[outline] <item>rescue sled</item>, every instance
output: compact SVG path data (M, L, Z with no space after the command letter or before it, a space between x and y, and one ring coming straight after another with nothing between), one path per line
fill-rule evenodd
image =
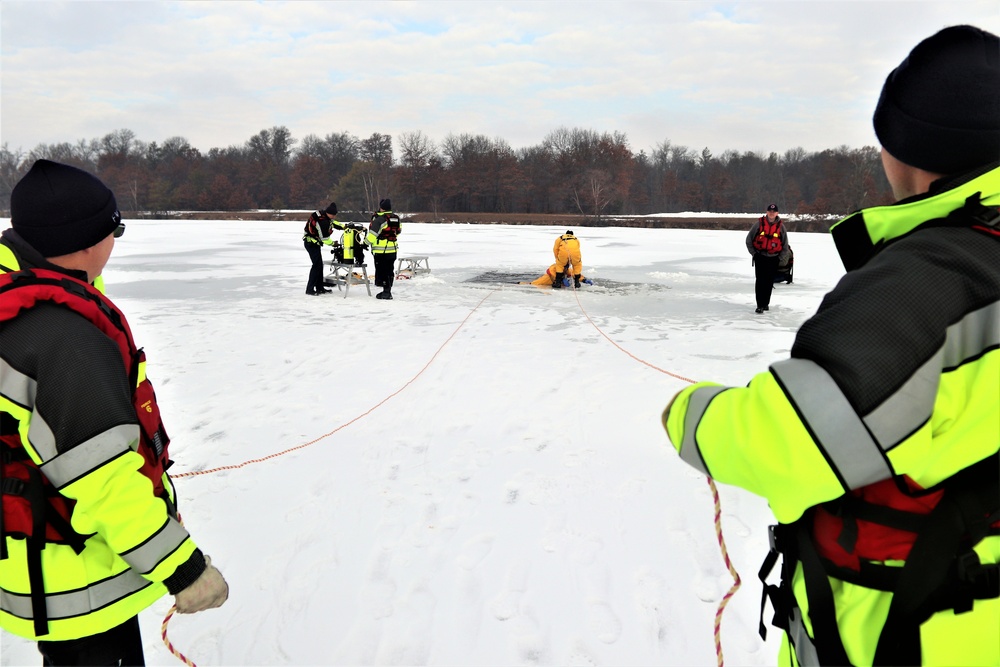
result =
M789 244L788 249L788 256L786 261L780 263L774 277L773 281L775 284L780 283L792 284L793 278L794 253Z

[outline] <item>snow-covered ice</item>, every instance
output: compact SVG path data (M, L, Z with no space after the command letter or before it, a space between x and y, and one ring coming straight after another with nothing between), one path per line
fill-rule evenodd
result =
M564 227L404 224L400 256L428 254L432 272L396 282L393 301L374 300L361 286L317 298L303 294L309 262L301 244L301 222L131 221L105 273L109 294L128 316L139 345L144 345L169 434L184 523L230 582L230 599L222 609L170 619L172 643L197 665L715 665L713 624L719 602L733 583L717 545L710 488L670 447L658 419L669 398L690 379L742 384L788 353L796 330L844 272L830 237L791 232L796 261L794 285L777 285L768 314L754 315L753 275L742 232L579 227L585 271L596 286L558 292L513 284L540 275L552 261L551 244ZM763 643L756 634L761 590L755 575L767 549L768 508L762 499L720 484L724 536L743 585L725 610L720 632L726 662L732 665L774 664L778 631ZM172 604L168 596L141 615L148 665L181 665L160 640L160 624ZM2 634L2 665L40 664L34 644Z

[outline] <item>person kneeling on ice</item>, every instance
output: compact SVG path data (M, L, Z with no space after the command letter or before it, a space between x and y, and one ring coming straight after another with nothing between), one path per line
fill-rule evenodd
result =
M555 259L556 273L552 283L553 288L558 289L564 286L563 280L564 276L573 279L575 287L579 288L582 275L582 259L579 241L570 229L564 234L559 236L554 243L553 252Z
M1000 236L1000 38L970 25L944 29L918 44L885 81L872 121L882 148L882 166L897 202L857 211L833 225L830 232L847 272L798 330L787 358L777 360L742 387L701 382L680 391L667 406L661 420L681 459L702 473L765 497L778 523L770 528L770 549L759 575L775 611L772 623L784 631L779 665L999 665L1000 656ZM780 556L780 583L766 583Z
M551 264L543 275L533 281L518 283L521 284L528 284L538 286L553 286L556 279L558 266L557 264ZM562 279L562 286L567 287L573 286L578 287L582 284L593 285L593 281L580 274L574 276L575 282L564 276Z

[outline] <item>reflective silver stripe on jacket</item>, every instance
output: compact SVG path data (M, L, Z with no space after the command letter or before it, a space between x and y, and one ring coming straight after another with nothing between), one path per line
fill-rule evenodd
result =
M722 386L706 386L697 389L690 394L688 409L685 415L682 444L680 452L681 459L707 476L712 476L707 468L700 453L697 443L696 434L697 427L711 401L720 393L727 389Z
M28 440L43 462L55 458L58 454L55 435L45 419L39 414L36 407L32 412L30 419L28 431Z
M139 428L138 424L123 424L107 430L88 440L81 443L45 462L40 469L56 488L60 489L73 482L111 460L130 450L134 451L138 448ZM35 427L33 418L31 427ZM33 439L31 444L36 445Z
M148 574L153 571L158 564L173 553L185 542L189 534L177 521L169 516L159 530L143 543L132 549L121 554L122 558L135 570L143 574Z
M802 359L790 359L773 364L771 370L782 385L808 428L830 460L835 472L849 489L855 489L893 476L885 454L924 425L932 416L943 369L954 368L986 351L1000 347L1000 303L993 303L969 314L948 328L942 347L923 364L890 396L868 415L858 415L831 376L815 362Z
M820 663L817 651L812 639L808 634L804 625L799 607L795 606L791 611L788 621L789 625L788 636L796 655L799 667L819 667Z
M47 613L49 621L82 616L112 604L141 590L152 583L130 568L117 575L95 583L85 588L61 593L47 593L45 597ZM0 588L0 609L18 618L27 619L33 618L30 594L13 593Z
M15 404L21 406L26 410L32 410L28 435L30 443L41 459L45 461L54 457L58 454L56 447L55 437L51 429L37 411L35 400L37 392L37 381L15 369L2 359L0 359L0 395Z
M942 369L956 368L966 361L978 356L987 350L1000 347L1000 303L993 303L967 315L947 329L945 342L935 355L924 364L890 397L863 419L883 449L888 451L905 439L926 422L932 416Z
M16 370L5 360L0 357L0 394L15 404L28 409L34 405L37 388L37 382L32 378Z
M860 417L850 404L832 377L817 363L804 359L788 359L771 365L771 370L798 411L805 425L828 458L835 472L847 489L856 489L892 476L892 471L885 457Z

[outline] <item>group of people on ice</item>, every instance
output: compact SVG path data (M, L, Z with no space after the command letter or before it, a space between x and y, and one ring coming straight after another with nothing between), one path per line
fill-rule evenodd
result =
M575 236L572 230L567 230L565 234L560 235L555 241L553 247L554 262L542 276L528 283L520 283L538 286L551 286L554 290L566 287L580 288L582 284L592 285L593 281L584 277L581 251L579 239Z
M1000 37L967 25L946 28L918 44L885 81L872 118L885 173L897 202L853 212L830 229L847 273L798 330L788 354L741 386L697 382L676 392L661 415L662 424L680 459L700 473L764 497L776 520L760 578L774 612L772 623L784 632L778 665L1000 665L1000 119ZM145 653L137 615L164 596L173 596L178 613L199 613L225 604L230 586L181 522L170 474L169 441L146 370L146 360L121 310L104 294L102 272L125 229L112 191L95 176L75 167L40 158L14 186L10 196L11 225L0 240L0 628L38 643L44 665L143 665ZM760 282L756 312L768 309L768 284L788 242L774 206L747 239ZM363 232L376 260L376 280L389 300L399 226L386 199ZM578 240L569 232L555 243L552 287L584 284ZM312 258L338 225L335 203L309 217L305 243ZM322 294L321 263L306 292ZM780 559L778 582L767 578Z
M772 203L767 206L765 214L759 218L749 231L746 240L746 246L752 257L752 263L755 269L755 284L756 314L768 311L774 283L780 282L791 283L794 257L783 221L780 217L777 205ZM554 263L547 268L544 274L532 281L523 283L541 287L549 286L556 290L565 287L580 288L582 284L592 285L593 281L584 276L580 243L571 229L555 239L553 247Z
M401 233L400 217L392 211L391 199L380 199L378 210L372 214L370 222L367 228L359 224L340 222L335 217L338 213L336 202L331 202L325 209L312 211L304 227L303 244L312 261L305 293L309 295L318 295L332 292L324 287L322 246L330 246L336 262L362 266L365 246L369 248L374 258L375 270L375 285L384 289L375 295L377 299L391 300L395 273L394 268L398 251L398 238ZM339 240L333 238L334 229L343 232Z

